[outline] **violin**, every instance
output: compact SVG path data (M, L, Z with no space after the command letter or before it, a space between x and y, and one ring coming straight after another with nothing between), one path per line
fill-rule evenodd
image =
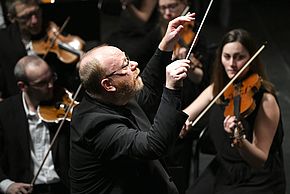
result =
M30 184L30 185L34 185L37 178L46 160L61 129L65 121L71 121L72 114L73 108L74 107L78 104L79 104L75 99L81 89L81 84L75 94L74 98L72 98L72 94L69 92L64 88L56 86L54 86L54 95L52 100L44 102L41 102L37 109L37 112L40 118L44 121L52 123L52 122L57 123L60 121L59 126L55 133L54 137L52 138L51 143L48 150L47 151L44 158L41 163L41 164L33 178Z
M235 128L233 130L233 135L232 133L230 137L231 139L231 146L233 147L238 144L241 140L246 138L246 132L242 125L240 121L243 118L245 118L255 110L256 105L255 101L253 97L258 90L260 89L261 85L261 77L257 74L252 74L242 81L232 84L228 87L224 93L224 99L228 102L226 108L225 106L224 115L225 117L229 115L233 116L234 115L237 119Z
M47 34L45 38L38 40L32 42L32 46L34 51L38 54L46 56L48 52L52 52L56 54L59 59L63 62L67 64L73 63L77 61L82 54L85 43L80 37L68 34L67 36L62 35L59 28L54 22L50 22L47 30Z
M72 121L71 120L73 108L73 107L80 103L72 99L72 94L67 90L65 88L54 86L54 95L52 100L41 102L37 109L37 112L40 118L44 121L50 123L57 123L62 120Z
M211 0L211 1L204 16L202 21L196 33L194 30L195 26L195 22L189 22L185 24L179 39L174 47L173 54L173 59L176 58L180 59L182 58L189 59L191 62L191 68L193 69L196 67L202 68L203 67L201 62L200 61L203 56L200 53L193 51L194 46L196 46L196 43L200 32L206 17L211 6L213 0ZM190 6L186 6L181 15L185 15L188 11Z
M261 77L257 74L253 74L251 75L241 82L235 84L231 84L226 90L224 93L224 97L227 102L228 100L228 104L225 108L224 115L225 117L229 115L235 115L234 109L235 105L234 101L236 97L240 98L240 106L238 107L240 111L240 116L244 118L248 116L254 110L256 106L255 102L253 98L254 94L260 89L261 85Z
M195 32L193 31L194 25L194 23L186 23L184 26L183 32L182 30L180 37L181 36L174 48L174 52L175 52L182 47L186 48L186 50L188 50L195 36Z
M185 48L186 50L184 51L188 51L193 40L195 36L195 32L193 31L195 22L190 22L185 24L184 23L184 28L181 33L179 39L174 47L174 51L173 52L174 56L178 58L184 58L182 57L178 57L180 52L178 51L182 48ZM181 16L183 16L189 12L187 11L191 8L188 6L186 6L183 11L182 10Z

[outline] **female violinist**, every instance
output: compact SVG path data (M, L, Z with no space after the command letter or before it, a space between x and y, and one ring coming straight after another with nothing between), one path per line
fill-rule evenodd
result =
M187 107L200 93L209 83L209 69L208 52L206 48L206 43L202 33L198 40L196 46L190 56L191 63L191 67L188 71L188 76L183 83L184 90L182 90L182 104L183 108ZM190 170L192 151L192 147L194 139L197 139L199 131L201 131L203 127L195 127L192 134L183 139L178 139L172 151L166 159L167 165L172 171L173 180L175 181L180 193L184 193L188 186L190 175ZM181 15L184 15L191 10L189 2L186 0L159 0L158 3L160 15L160 35L162 35L167 26L169 21ZM188 23L184 27L180 38L175 46L174 53L172 57L173 60L184 59L186 56L195 36L195 31L197 31L198 24L195 20L194 23Z
M233 193L238 194L247 193L251 194L266 193L278 194L285 193L285 178L283 162L282 144L283 138L283 129L281 115L279 106L273 85L268 80L264 72L263 66L257 56L252 62L240 75L234 83L235 88L240 82L242 86L250 87L249 90L241 90L237 93L232 90L232 94L221 96L210 109L208 124L208 132L217 152L215 157L200 177L196 180L188 191L188 193ZM189 116L188 120L180 135L192 126L191 123L210 102L226 85L229 81L247 62L256 53L256 48L253 40L247 31L240 29L234 29L226 34L223 38L217 52L214 69L213 81L211 85L203 91L199 97L189 106L184 110ZM240 102L248 98L254 103L246 114L240 111L238 114L232 114L231 111L225 111L229 105L229 96L238 97ZM248 93L253 85L255 89ZM242 110L242 104L237 109Z

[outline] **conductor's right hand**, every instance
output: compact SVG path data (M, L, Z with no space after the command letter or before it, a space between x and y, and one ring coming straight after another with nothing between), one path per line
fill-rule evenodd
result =
M180 89L183 85L183 78L184 80L187 76L187 72L190 67L190 60L184 59L180 59L182 60L177 60L173 62L166 67L166 88L174 90Z
M6 193L9 194L27 194L32 192L32 186L30 184L22 183L12 183L8 188Z

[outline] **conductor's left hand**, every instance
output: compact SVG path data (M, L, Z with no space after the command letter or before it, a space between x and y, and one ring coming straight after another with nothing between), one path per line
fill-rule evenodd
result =
M195 20L195 13L189 13L184 16L180 16L170 21L167 28L166 32L162 40L159 45L159 49L165 51L172 51L174 48L174 46L177 42L180 37L180 33L184 27L183 25L187 22L190 22Z

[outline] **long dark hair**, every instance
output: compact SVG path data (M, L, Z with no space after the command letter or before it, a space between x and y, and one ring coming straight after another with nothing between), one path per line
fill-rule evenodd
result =
M246 30L242 29L234 29L225 34L219 46L216 51L216 57L214 63L214 68L212 78L212 82L214 83L213 94L216 95L223 89L230 80L227 75L224 69L224 67L221 61L221 57L223 48L227 43L236 42L238 42L242 44L249 53L250 57L251 57L255 54L258 49L255 42L251 36ZM264 70L264 66L261 61L259 56L257 56L252 62L249 67L249 71L253 73L256 73L261 76L262 80L263 80L262 84L265 89L269 92L273 94L275 94L275 90L273 84L268 81L268 78Z

